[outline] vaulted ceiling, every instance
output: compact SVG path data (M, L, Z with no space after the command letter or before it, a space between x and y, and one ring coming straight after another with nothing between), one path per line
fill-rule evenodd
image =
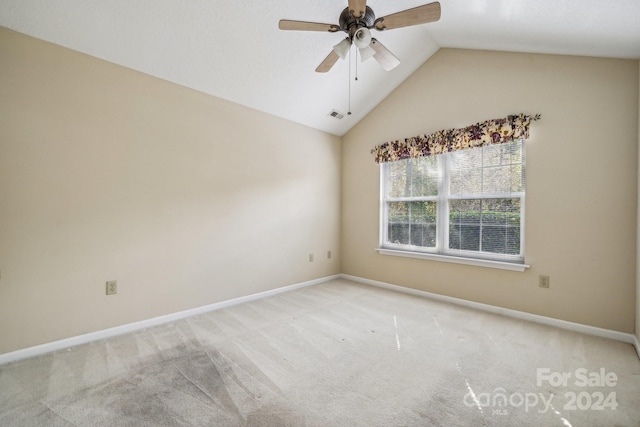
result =
M345 34L278 30L278 20L286 19L335 24L348 0L286 0L264 1L209 0L0 0L0 25L80 52L336 135L343 135L440 48L445 47L640 59L640 0L441 0L441 18L438 22L374 33L375 37L400 59L401 65L390 71L384 71L374 59L357 63L355 54L340 61L326 74L313 71ZM366 3L380 17L424 4L430 0L406 0L394 1L370 0ZM342 113L353 112L340 120L328 115L334 109Z

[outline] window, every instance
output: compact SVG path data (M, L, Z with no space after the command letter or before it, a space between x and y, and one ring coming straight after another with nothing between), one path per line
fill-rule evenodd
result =
M525 155L523 139L511 142L423 157L405 159L381 164L381 248L408 252L445 255L458 257L504 261L515 263L524 263L524 238Z

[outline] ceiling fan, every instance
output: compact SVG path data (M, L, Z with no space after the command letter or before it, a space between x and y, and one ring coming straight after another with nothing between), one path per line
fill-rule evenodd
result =
M401 63L397 58L376 39L371 36L371 28L381 31L439 21L441 12L440 3L434 2L375 19L374 11L366 4L366 0L348 0L348 7L343 10L339 18L339 24L328 24L280 19L278 27L282 30L317 31L334 33L340 31L346 32L347 37L337 44L329 54L314 71L322 73L329 71L340 57L344 60L350 49L352 42L358 48L363 62L373 56L387 72Z

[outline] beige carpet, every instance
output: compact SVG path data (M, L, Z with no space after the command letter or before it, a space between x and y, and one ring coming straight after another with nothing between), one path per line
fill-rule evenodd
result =
M640 362L631 345L486 313L341 280L336 280L123 336L0 366L0 426L640 426Z

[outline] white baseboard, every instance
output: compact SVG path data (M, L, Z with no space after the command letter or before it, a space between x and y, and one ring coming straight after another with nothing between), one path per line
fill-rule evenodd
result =
M7 353L0 354L0 365L99 340L113 337L209 312L305 287L319 284L332 280L340 278L360 283L423 297L489 312L592 335L607 338L632 344L640 359L640 342L635 335L566 321L490 305L442 295L349 275L343 274L338 274L309 281L299 283L203 306L115 327L47 343Z
M476 309L515 318L534 322L573 331L620 341L634 345L640 358L640 343L635 335L596 327L562 320L505 308L490 305L466 300L423 291L350 275L341 274L340 277L347 280L419 296L435 300Z
M35 346L7 353L0 354L0 365L45 354L54 351L120 335L179 320L189 317L247 302L279 294L285 292L322 283L339 278L341 275L334 275L299 283L249 295L178 312L98 331L80 335Z

